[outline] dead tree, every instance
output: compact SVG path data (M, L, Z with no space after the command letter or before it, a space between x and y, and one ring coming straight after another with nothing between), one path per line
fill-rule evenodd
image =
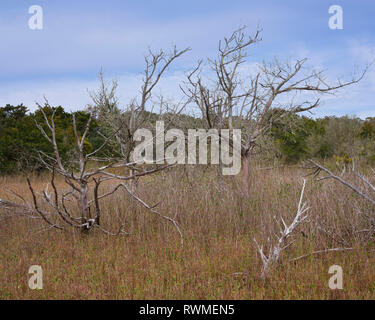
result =
M112 79L112 83L107 83L104 79L102 69L99 74L100 88L95 92L90 93L92 104L89 108L94 111L99 121L109 134L114 134L121 158L128 162L132 161L132 152L135 146L134 135L139 128L143 128L152 129L155 116L160 120L168 120L165 124L166 129L185 108L187 102L177 103L172 105L167 103L161 96L158 103L152 102L153 91L166 71L174 61L191 49L187 48L183 50L178 50L175 46L172 51L168 53L162 50L158 51L153 51L149 48L149 53L145 57L145 65L140 93L139 97L134 97L128 104L124 110L120 108L117 93L118 82ZM137 178L131 179L131 190L135 193L137 184ZM155 104L159 105L159 110L156 110ZM169 119L164 119L165 115L169 115ZM129 169L133 173L132 168Z
M161 119L166 112L174 118L184 110L186 103L169 104L161 97L158 102L152 101L153 91L160 81L163 75L174 61L191 49L187 48L183 50L178 50L175 46L172 51L168 53L162 50L155 52L150 49L148 54L145 58L145 66L143 74L142 84L139 97L134 97L127 106L125 110L121 110L119 106L119 101L117 97L117 81L113 80L111 84L105 82L102 70L99 75L100 87L98 91L90 93L93 104L90 107L98 116L99 121L106 124L109 129L114 135L120 148L121 156L128 161L131 161L131 153L134 148L134 133L140 128L151 128L152 116L159 116ZM155 104L159 106L159 110L156 110ZM117 130L121 125L121 129Z
M332 84L328 83L322 71L318 71L307 67L307 59L297 60L293 63L289 62L282 63L276 58L270 63L258 64L248 72L240 69L245 66L247 55L247 49L260 41L260 30L256 31L253 37L246 37L244 27L233 32L231 36L219 42L218 53L216 59L209 59L207 64L210 74L205 76L205 67L201 60L195 69L187 75L187 80L181 88L200 111L207 127L219 129L242 129L241 153L242 161L242 187L245 194L249 192L250 159L259 141L272 127L273 123L285 117L291 113L299 113L309 111L319 106L320 100L318 95L334 93L340 89L359 82L364 76L369 66L347 81L338 80ZM316 95L312 99L302 97L302 93ZM275 109L279 112L270 112Z
M12 201L0 200L0 208L22 212L31 216L38 215L49 227L62 230L73 229L79 229L86 233L95 228L109 235L128 234L124 229L125 222L120 225L117 231L109 231L101 225L102 210L100 204L102 200L121 190L125 191L130 197L154 214L173 224L182 239L182 234L176 221L159 213L154 206L149 205L132 191L128 182L136 178L152 174L170 167L169 165L147 168L140 168L124 159L113 157L99 160L96 156L99 152L115 139L116 134L121 130L121 126L112 132L110 136L105 137L103 143L96 149L92 151L85 151L84 144L90 129L94 113L92 111L83 131L79 133L74 113L72 121L75 139L75 157L65 164L59 152L59 146L56 139L56 131L54 119L56 109L52 108L52 115L49 119L43 108L39 106L47 128L47 132L40 123L35 123L43 135L53 148L53 156L40 152L40 160L44 167L51 171L51 180L42 193L37 192L28 177L27 182L32 198L32 202L27 201L23 195L12 192L14 197L20 199L22 203ZM61 190L56 184L56 175L63 178L69 189ZM100 192L101 183L110 181L111 190L107 192ZM109 170L118 168L128 168L128 174L119 175ZM69 201L77 204L71 209L68 205ZM47 100L45 105L50 108Z

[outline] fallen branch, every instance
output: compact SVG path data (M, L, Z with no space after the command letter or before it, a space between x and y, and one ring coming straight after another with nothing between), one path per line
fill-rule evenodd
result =
M294 262L312 255L318 254L331 252L346 251L355 250L355 248L330 248L332 249L328 249L316 251L300 256L289 260L289 262Z
M292 223L288 226L285 222L283 218L281 217L283 228L280 227L280 235L274 234L278 241L274 244L269 244L268 255L263 251L263 246L258 244L257 240L254 237L254 241L256 245L262 261L263 265L261 274L261 278L266 278L269 272L270 268L274 265L278 263L281 252L292 244L285 244L286 240L291 236L296 227L306 220L307 216L306 212L310 209L302 202L306 183L306 180L304 180L297 211L296 215ZM270 242L270 240L267 241Z

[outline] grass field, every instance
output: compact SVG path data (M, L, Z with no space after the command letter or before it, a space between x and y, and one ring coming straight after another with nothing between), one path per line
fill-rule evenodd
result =
M253 238L267 247L267 240L278 227L275 221L281 216L288 222L292 220L296 212L302 184L303 170L296 168L283 168L270 170L254 169L252 173L250 198L242 197L233 177L225 178L222 188L218 187L215 172L198 168L185 173L181 170L171 170L140 181L137 192L151 204L160 202L158 210L164 214L175 218L180 224L184 237L184 244L181 248L178 234L172 226L131 201L126 194L120 192L107 199L103 211L103 225L114 230L119 219L126 219L126 229L132 235L111 237L96 230L89 234L63 232L46 228L40 219L32 219L0 212L0 299L363 299L375 299L375 279L374 256L372 238L360 230L366 229L368 223L359 212L369 212L374 210L363 200L341 185L333 181L319 182L308 180L305 192L305 200L309 206L309 220L300 227L295 234L293 243L282 253L280 262L265 280L260 278L262 266ZM5 188L11 188L20 194L28 195L28 188L22 176L0 178L0 198L10 197ZM28 270L31 265L40 265L43 270L43 290L30 290L28 286ZM331 290L327 284L331 276L328 272L330 265L340 265L343 269L343 290ZM292 263L291 259L320 250L345 247L353 249L347 251L313 254ZM32 182L36 190L42 190L48 181L45 177L33 177Z

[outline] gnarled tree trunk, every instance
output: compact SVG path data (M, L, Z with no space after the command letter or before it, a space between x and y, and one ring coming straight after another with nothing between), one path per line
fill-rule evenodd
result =
M241 191L243 195L243 196L248 197L250 193L250 155L243 155L242 158L241 178Z

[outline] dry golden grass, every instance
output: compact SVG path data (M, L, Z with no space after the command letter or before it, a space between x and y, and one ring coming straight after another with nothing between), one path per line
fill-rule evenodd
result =
M103 207L103 224L115 231L119 217L126 218L128 231L134 234L129 236L109 237L97 230L88 235L51 230L39 231L43 226L40 220L17 217L4 217L0 212L0 299L281 299L373 299L375 295L375 282L374 255L371 241L358 231L367 224L356 211L375 211L350 191L333 181L321 183L309 181L306 187L305 198L310 207L310 222L303 225L296 234L296 241L282 254L280 263L265 281L260 279L261 263L253 241L254 236L264 245L269 234L277 228L273 217L282 215L289 222L295 215L302 182L301 171L295 168L271 170L256 170L252 173L251 196L247 199L241 197L232 178L226 178L222 192L218 189L214 172L195 167L186 175L180 170L174 170L141 180L138 193L150 203L161 202L158 208L164 214L176 218L179 222L185 237L184 247L180 246L178 235L170 224L161 220L130 201L125 193L118 193L106 201ZM344 273L344 290L330 290L328 286L328 268L334 264L342 266ZM24 195L29 193L22 177L0 178L0 197L5 197L5 187L9 187ZM31 265L40 265L43 269L43 290L30 290L28 286L28 270ZM310 256L295 262L288 260L316 250L347 246L356 248L347 252L334 252ZM31 179L37 190L45 187L46 177ZM320 231L316 226L323 226L329 233Z

